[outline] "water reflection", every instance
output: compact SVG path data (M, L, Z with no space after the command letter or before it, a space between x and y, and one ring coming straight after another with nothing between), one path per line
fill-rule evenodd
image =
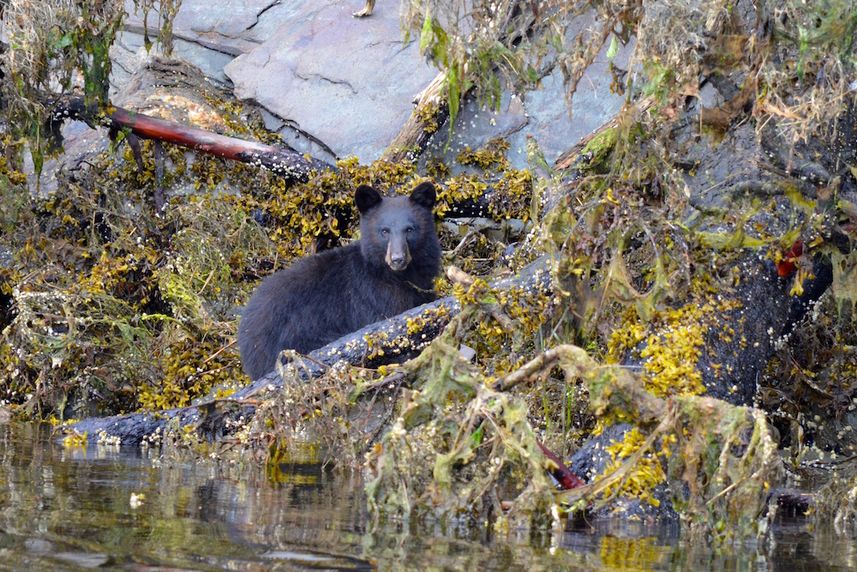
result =
M327 473L314 466L273 474L262 467L241 468L212 463L163 463L136 450L91 446L88 450L66 449L51 441L50 428L30 425L0 425L0 570L80 570L93 568L131 570L402 570L596 570L777 569L796 566L802 570L848 569L857 565L853 540L822 530L811 530L800 521L780 522L774 541L764 546L745 546L741 550L715 551L704 543L692 545L682 541L676 529L646 529L631 522L591 525L579 522L562 533L546 533L495 540L490 529L416 529L407 534L393 526L370 534L359 480Z

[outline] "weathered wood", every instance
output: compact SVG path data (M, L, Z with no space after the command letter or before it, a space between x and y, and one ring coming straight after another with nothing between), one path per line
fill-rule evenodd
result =
M68 117L85 121L90 124L105 123L114 131L128 130L137 137L168 142L216 156L263 167L290 181L305 182L315 173L336 168L326 162L303 155L293 150L223 135L146 115L119 107L110 107L103 119L87 108L82 97L65 97L55 104L54 120L60 121Z
M230 424L225 422L226 417L236 422L239 416L251 417L255 412L255 404L238 404L229 400L219 400L196 406L178 408L156 412L146 412L95 418L87 418L67 427L61 427L61 432L65 434L74 433L81 435L86 434L89 443L98 443L102 437L119 438L122 445L139 445L146 439L155 447L165 438L170 430L177 430L189 426L197 426L200 439L212 440L224 437L226 429Z

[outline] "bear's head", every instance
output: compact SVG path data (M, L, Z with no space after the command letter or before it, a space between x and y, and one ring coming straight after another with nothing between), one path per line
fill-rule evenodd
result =
M415 260L417 265L424 268L428 265L435 267L439 266L440 252L432 210L436 200L435 188L431 183L425 182L417 186L408 198L403 196L384 198L372 187L363 184L356 189L355 201L360 213L361 250L365 260L374 266L385 265L395 273L404 273Z

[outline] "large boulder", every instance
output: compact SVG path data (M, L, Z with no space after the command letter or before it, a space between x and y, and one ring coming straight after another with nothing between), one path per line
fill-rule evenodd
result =
M375 160L394 137L411 113L413 99L437 73L420 55L415 41L404 42L397 6L380 6L370 18L354 19L355 3L328 0L291 3L289 14L283 14L280 27L271 38L250 52L238 57L225 67L226 75L233 81L238 98L254 100L306 138L315 142L330 154L340 156L355 155L363 162ZM297 141L288 140L298 148Z

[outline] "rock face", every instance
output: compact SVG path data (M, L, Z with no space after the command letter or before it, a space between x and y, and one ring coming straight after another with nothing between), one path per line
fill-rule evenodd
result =
M532 137L538 144L548 163L552 164L560 154L572 147L584 137L602 125L621 109L624 98L610 92L611 76L604 50L583 77L572 99L571 112L567 104L562 75L559 70L555 70L542 79L538 89L518 94L504 93L498 110L491 110L473 99L463 106L451 140L447 127L441 128L430 141L425 156L439 157L448 165L452 165L458 153L468 146L474 149L485 146L491 138L502 137L509 142L510 148L507 156L513 168L527 168L527 138ZM630 51L630 46L619 51L615 60L621 68L626 62Z
M371 17L358 19L351 15L362 6L362 0L231 0L214 3L201 0L184 0L174 22L174 55L198 66L210 79L224 84L233 83L236 96L262 106L269 129L280 132L287 145L331 163L337 157L356 155L362 163L378 159L411 113L414 98L439 72L419 55L416 33L405 43L397 3L379 3ZM446 126L440 129L429 146L427 156L441 156L450 166L463 147L479 148L495 136L509 139L511 164L516 168L526 167L526 139L533 136L550 162L618 111L623 97L611 94L607 59L602 53L581 82L573 100L573 116L568 111L561 75L557 70L544 77L538 89L521 94L504 93L499 111L486 111L477 100L464 104L451 141ZM134 11L133 0L125 0L129 15L111 54L115 63L112 84L117 92L148 56L143 45L143 15ZM149 35L154 39L159 15L154 10L148 15ZM616 60L621 67L625 50L621 50Z
M351 16L358 4L351 2L314 0L293 4L293 11L269 40L249 53L238 57L225 67L226 75L235 83L235 92L238 98L255 100L272 113L325 145L337 156L356 155L364 162L377 158L411 113L413 99L438 73L420 57L416 42L404 43L397 8L383 6L369 18L357 19Z
M291 6L282 6L280 0L229 0L218 2L207 2L203 0L183 1L172 25L177 49L180 42L194 44L234 56L251 50L269 37L278 26L282 16L276 12L288 13L294 3L286 3ZM134 0L125 0L125 7L128 14L125 23L126 30L140 33L144 23L143 11L135 11ZM151 37L156 36L159 19L158 9L152 9L146 19Z
M189 61L201 69L207 76L220 83L229 83L223 72L223 67L236 56L250 51L266 40L279 25L279 17L271 17L272 8L280 7L280 0L229 0L215 3L202 0L190 0L182 3L173 23L174 56ZM160 54L160 46L157 42L159 15L157 9L153 9L147 16L135 8L133 0L125 0L126 17L124 27L111 49L114 66L111 82L115 90L121 89L125 81L143 65L148 55L144 46L145 30L153 42L151 53Z
M678 524L678 515L673 507L669 489L666 483L660 483L651 493L658 503L653 503L637 498L626 496L620 496L607 505L588 512L587 517L593 521L609 521L616 518L620 518L641 523L659 522L663 524ZM606 448L625 439L625 435L633 426L623 423L608 427L599 435L586 441L568 462L569 469L587 482L592 482L612 463L613 458Z

